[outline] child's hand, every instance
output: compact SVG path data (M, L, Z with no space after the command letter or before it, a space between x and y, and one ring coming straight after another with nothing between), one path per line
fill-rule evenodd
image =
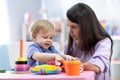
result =
M58 55L55 57L55 65L57 65L61 66L62 65L64 60L62 56Z
M59 55L58 54L55 58L56 61L63 60L65 59L61 56Z

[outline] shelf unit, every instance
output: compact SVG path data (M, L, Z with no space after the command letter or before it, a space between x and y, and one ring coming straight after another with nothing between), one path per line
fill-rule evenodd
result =
M120 60L118 59L118 61L113 60L116 58L118 58L118 56L120 56L120 36L118 35L115 36L111 36L113 40L113 50L112 59L110 65L111 79L112 80L119 80L120 79L119 75L120 67Z
M120 76L119 78L120 74L119 76L120 68L120 61L112 61L110 65L111 78L111 80L120 80Z
M25 42L31 41L30 37L29 32L30 23L23 23L22 26L22 37Z
M113 40L113 51L112 60L117 57L120 53L120 48L119 50L120 46L120 35L114 35L116 36L111 36Z

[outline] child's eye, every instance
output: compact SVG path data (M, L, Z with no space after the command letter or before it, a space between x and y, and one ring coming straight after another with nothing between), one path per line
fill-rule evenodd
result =
M45 39L47 39L47 37L42 37Z
M50 37L50 39L53 39L53 37Z

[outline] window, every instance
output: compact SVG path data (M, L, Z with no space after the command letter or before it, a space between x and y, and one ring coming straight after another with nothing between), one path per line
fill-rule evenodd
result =
M9 33L10 35L9 31L9 28L8 15L6 3L6 0L0 0L0 44L8 43L10 39Z

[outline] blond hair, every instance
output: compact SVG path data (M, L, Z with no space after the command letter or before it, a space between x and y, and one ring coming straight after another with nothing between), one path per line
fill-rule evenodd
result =
M39 34L39 31L44 31L46 33L51 30L54 30L54 26L50 21L43 19L39 19L33 22L32 23L30 26L29 33L30 31L30 36L33 41L34 37L35 36L36 36L38 32Z

